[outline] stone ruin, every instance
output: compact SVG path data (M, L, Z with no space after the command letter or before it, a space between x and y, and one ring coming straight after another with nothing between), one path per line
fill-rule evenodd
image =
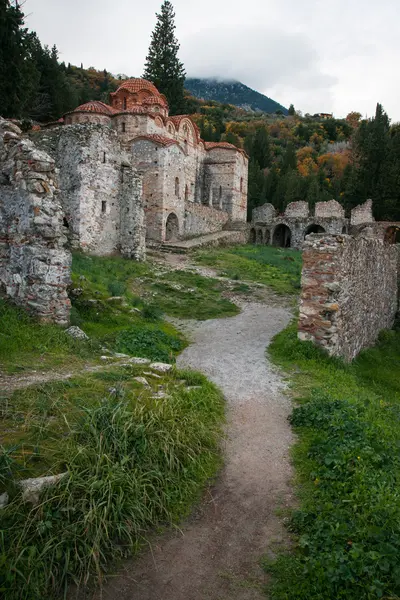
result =
M344 234L349 232L353 226L371 224L375 223L372 211L372 201L370 200L352 210L350 219L346 218L344 209L335 199L325 202L317 202L313 211L311 211L307 202L299 201L290 203L283 214L279 214L273 205L269 203L253 209L250 230L250 243L264 244L288 248L301 249L306 236L313 233Z
M63 212L60 199L54 160L47 154L37 149L31 141L22 137L20 129L13 123L0 119L0 293L27 309L42 321L66 325L69 320L70 302L66 291L70 280L71 254L66 248L67 241L63 225Z
M381 330L390 329L393 325L398 308L398 286L400 271L400 246L382 235L383 229L376 234L372 229L367 228L354 235L330 235L312 234L307 237L303 247L303 263L298 330L298 339L311 341L332 355L341 357L348 361L354 359L361 350L374 344ZM390 226L400 231L400 224Z

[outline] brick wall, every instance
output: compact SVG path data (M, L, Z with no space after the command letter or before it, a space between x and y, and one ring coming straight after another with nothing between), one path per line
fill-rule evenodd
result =
M380 239L361 235L357 237L345 235L323 235L313 234L308 237L303 246L303 266L298 335L301 340L309 340L323 348L331 355L340 356L350 362L361 350L374 344L380 331L392 327L398 306L398 288L399 250L398 246L385 243Z

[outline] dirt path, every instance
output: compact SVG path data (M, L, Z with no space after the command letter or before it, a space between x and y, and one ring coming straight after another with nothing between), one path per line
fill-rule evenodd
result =
M285 537L281 521L276 515L276 510L290 504L291 492L288 482L291 475L288 452L292 439L287 417L290 410L290 402L282 393L282 381L265 356L265 348L275 334L286 326L291 317L289 309L254 303L245 303L241 314L233 318L212 320L190 324L188 329L193 342L178 359L178 367L189 367L202 371L222 389L227 401L227 438L224 449L225 466L216 483L209 491L197 513L176 532L157 539L150 551L138 559L125 565L125 570L107 584L96 598L106 600L256 600L266 599L261 587L265 584L265 576L258 564L261 555L273 552L274 545Z

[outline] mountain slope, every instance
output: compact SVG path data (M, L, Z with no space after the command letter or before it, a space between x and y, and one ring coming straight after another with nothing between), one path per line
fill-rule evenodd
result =
M226 81L215 79L209 79L187 78L185 82L185 87L191 94L200 99L209 100L214 100L219 102L232 104L248 110L259 111L270 113L274 113L278 110L281 110L283 114L287 114L287 109L272 99L237 81Z

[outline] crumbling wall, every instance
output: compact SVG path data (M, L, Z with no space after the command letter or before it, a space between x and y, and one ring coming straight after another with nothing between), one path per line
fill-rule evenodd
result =
M66 240L63 231L63 213L59 198L54 160L47 154L37 149L33 142L22 138L20 129L12 123L0 118L0 290L2 294L26 309L41 320L63 325L68 323L70 307L66 289L70 279L71 255L65 248Z
M345 219L345 211L341 204L333 199L329 201L317 202L315 208L314 214L316 218L334 218Z
M350 224L353 226L361 224L369 223L373 223L375 220L373 216L372 207L372 200L370 199L364 203L355 207L351 211L351 215Z
M380 330L392 327L398 306L398 248L379 239L362 234L357 237L345 235L323 235L313 234L308 237L303 246L303 266L298 337L302 340L309 340L326 350L330 355L339 356L350 362L362 349L374 345Z
M252 221L255 222L267 222L267 223L271 221L275 218L277 213L277 209L270 203L265 203L264 205L254 208L252 212Z
M229 220L229 214L224 211L218 210L209 206L192 203L185 203L185 208L184 229L185 237L190 237L203 234L211 233L222 230Z

